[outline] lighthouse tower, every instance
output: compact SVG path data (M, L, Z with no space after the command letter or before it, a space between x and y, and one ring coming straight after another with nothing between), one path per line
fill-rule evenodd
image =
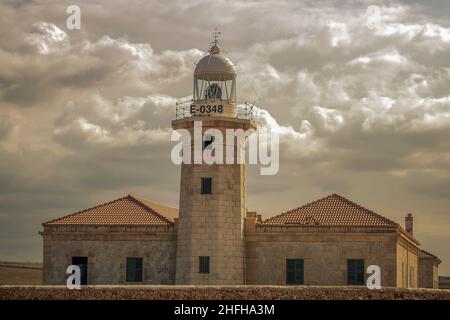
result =
M193 89L193 101L188 104L177 104L177 118L171 122L174 129L185 129L189 134L189 139L183 143L183 153L190 154L190 160L181 164L179 215L177 226L176 284L225 284L236 285L245 284L245 261L244 220L246 213L245 165L238 161L238 150L245 152L245 143L236 138L226 140L226 129L245 131L249 129L256 129L249 106L238 106L236 102L236 72L233 63L222 53L217 40L218 33L214 33L215 38L207 54L197 64L194 72ZM223 146L223 164L219 163L207 164L203 158L199 162L194 159L195 149L201 148L202 153L209 148L212 154L217 151L214 146ZM223 141L215 140L215 136L207 136L208 129L215 129L223 134ZM234 152L232 164L226 161L226 149ZM202 142L200 147L193 142L199 135Z

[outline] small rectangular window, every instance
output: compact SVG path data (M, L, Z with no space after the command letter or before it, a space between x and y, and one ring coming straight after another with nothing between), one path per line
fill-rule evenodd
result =
M350 285L364 285L364 260L362 259L350 259L348 260L347 261L347 284Z
M291 285L299 285L304 284L304 260L302 259L286 259L286 284Z
M201 180L201 194L212 194L212 178L210 177L202 177Z
M200 256L199 259L199 273L204 273L208 274L210 269L209 267L210 257L208 256Z
M143 258L137 257L127 257L126 260L126 281L129 282L142 282L143 264Z
M80 283L82 285L87 285L87 281L88 261L88 257L75 256L77 257L72 257L72 265L76 265L80 267L81 276Z

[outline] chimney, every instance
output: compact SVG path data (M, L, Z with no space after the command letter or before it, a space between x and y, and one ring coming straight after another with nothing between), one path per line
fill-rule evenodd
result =
M405 218L405 228L408 233L412 236L413 234L413 217L411 213L410 214L409 212Z
M255 232L256 228L257 214L258 213L254 212L247 211L247 215L245 219L244 230L244 232L248 233L252 233Z

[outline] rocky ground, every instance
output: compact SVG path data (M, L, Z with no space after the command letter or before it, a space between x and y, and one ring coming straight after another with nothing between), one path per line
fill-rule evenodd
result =
M314 299L327 300L337 299L342 300L364 300L369 299L386 300L450 300L450 290L384 288L380 290L370 290L364 287L334 287L312 286L90 286L84 287L80 290L69 290L63 286L12 286L2 285L0 289L0 299L136 299L140 300L171 299L225 299L229 300L238 299L291 300L291 299L304 300Z

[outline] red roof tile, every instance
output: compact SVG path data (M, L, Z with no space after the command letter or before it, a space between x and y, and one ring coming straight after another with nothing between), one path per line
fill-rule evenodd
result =
M351 201L337 194L333 194L276 216L269 218L261 223L265 225L291 225L314 226L338 226L361 227L397 227L398 224Z
M148 225L155 226L172 225L174 220L178 214L178 210L174 208L149 200L130 195L78 212L59 218L50 221L44 224L45 226L64 225Z

